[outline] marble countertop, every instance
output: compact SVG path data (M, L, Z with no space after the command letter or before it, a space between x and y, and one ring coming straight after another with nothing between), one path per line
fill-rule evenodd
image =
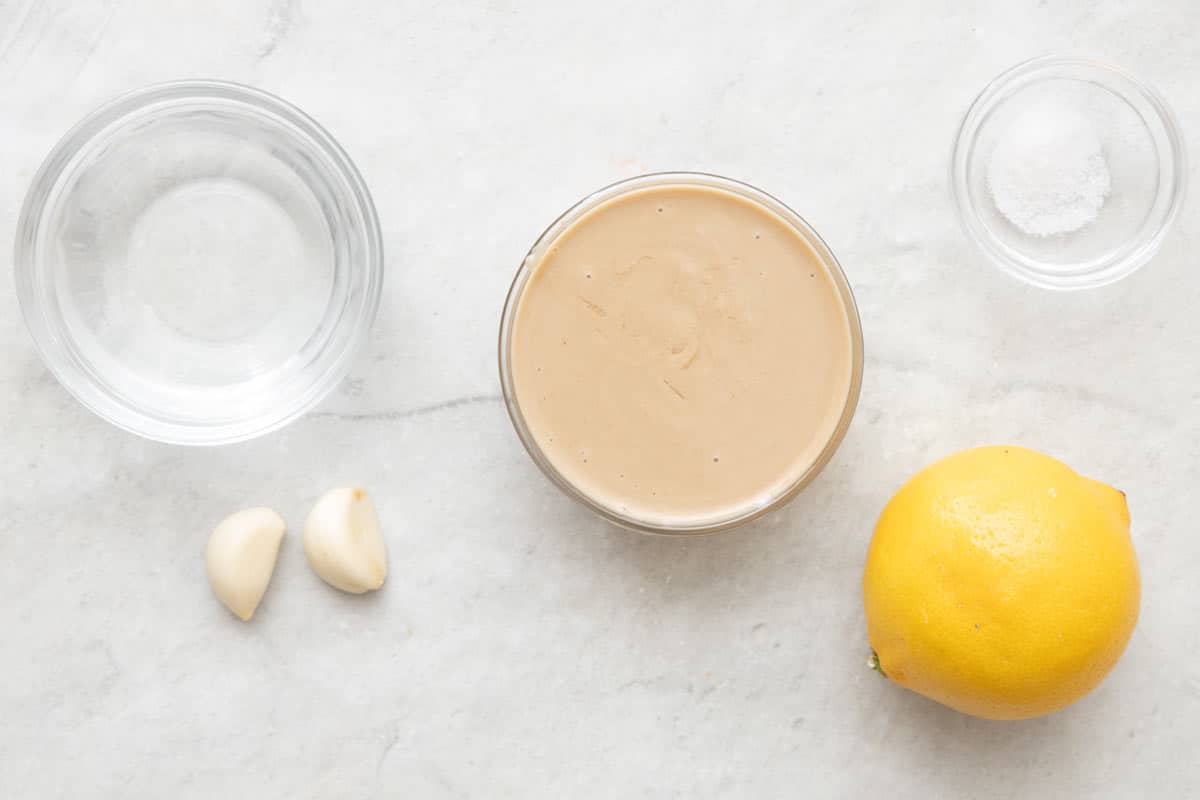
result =
M256 84L301 105L343 142L371 185L383 223L389 270L379 321L349 378L314 414L253 443L201 451L154 444L122 433L84 411L43 369L22 326L11 283L0 294L0 798L627 798L926 797L971 798L1200 796L1200 625L1197 621L1200 538L1192 505L1200 462L1200 277L1195 270L1200 221L1190 200L1158 258L1136 275L1106 290L1060 295L1022 286L981 262L955 224L947 189L948 155L959 118L981 85L1015 62L1053 50L1100 55L1125 65L1162 89L1188 132L1200 131L1195 0L700 2L334 2L330 0L0 0L0 242L11 243L22 195L48 147L81 115L114 94L158 80L205 75ZM860 304L868 353L860 411L839 453L817 482L784 510L735 534L690 540L650 538L608 527L560 495L525 457L499 401L494 342L503 294L526 247L562 209L595 187L633 173L691 168L737 176L782 197L819 229L843 262ZM1017 724L972 720L893 686L869 671L858 581L873 521L890 493L919 466L960 447L1004 441L1039 447L1128 492L1145 583L1141 621L1123 661L1093 695L1058 715ZM307 569L295 532L322 489L349 481L373 490L391 543L391 575L383 592L358 599L329 589ZM208 530L229 510L264 502L282 510L292 527L271 589L253 624L241 625L210 596L201 557Z

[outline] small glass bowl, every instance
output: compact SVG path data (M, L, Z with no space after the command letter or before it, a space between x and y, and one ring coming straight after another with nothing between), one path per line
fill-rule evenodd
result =
M643 533L695 535L725 531L745 524L783 506L814 480L833 456L848 430L856 409L861 388L864 357L861 323L851 288L834 254L811 226L795 212L773 196L742 182L710 174L689 172L663 172L643 175L613 183L584 198L568 209L541 234L522 261L507 295L503 309L498 344L499 368L502 392L508 413L521 442L539 469L565 494L613 524ZM570 482L556 467L537 442L523 416L512 373L512 334L522 295L531 277L543 258L560 236L591 211L616 198L648 187L696 186L720 189L735 194L776 215L791 226L809 245L827 269L840 297L847 317L852 360L847 391L840 417L816 459L791 483L750 509L730 517L675 524L633 516L598 500Z
M245 440L279 428L314 406L344 377L353 354L366 337L378 307L383 274L380 228L368 189L347 155L328 133L297 108L265 92L231 83L195 80L154 85L118 98L87 116L56 145L35 177L21 212L15 248L15 278L23 316L45 363L67 390L92 411L127 431L170 444L211 445Z
M1185 189L1186 159L1181 129L1163 98L1155 90L1115 65L1092 59L1052 55L1020 63L993 80L973 102L959 129L952 160L952 190L959 217L968 236L999 269L1038 287L1065 290L1103 286L1131 274L1154 256L1179 211ZM1075 231L1048 236L1030 235L1008 220L996 207L986 178L992 154L1024 114L1049 106L1085 119L1095 131L1110 174L1111 188L1095 219Z

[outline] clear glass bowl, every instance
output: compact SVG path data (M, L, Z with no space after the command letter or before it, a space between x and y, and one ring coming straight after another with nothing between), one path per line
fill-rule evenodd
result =
M952 160L952 191L960 220L969 238L999 269L1036 286L1053 289L1079 289L1105 285L1131 274L1154 256L1177 215L1183 198L1187 171L1182 132L1164 99L1153 89L1117 66L1098 60L1051 55L1017 65L993 80L970 106L958 133ZM1108 195L1094 220L1075 231L1048 236L1031 235L1009 221L995 206L987 175L993 152L1018 129L1022 116L1049 107L1086 121L1095 132L1111 179Z
M848 429L856 409L861 387L864 357L861 324L850 286L834 254L811 226L795 212L773 196L739 181L705 173L676 172L647 174L614 183L584 198L566 211L545 230L528 252L518 269L505 301L498 342L499 369L503 396L509 416L524 447L541 471L563 492L611 523L644 533L667 534L705 534L732 529L785 505L816 477L833 456ZM617 197L651 187L697 186L721 189L744 198L778 216L788 224L808 243L827 269L842 301L848 324L852 361L849 382L840 417L816 459L793 482L750 509L731 517L675 524L633 516L590 495L565 477L541 448L523 416L512 373L512 333L522 295L535 269L560 235L595 208Z
M85 118L56 145L33 180L20 217L15 248L15 278L23 315L44 361L61 383L88 408L123 429L158 441L192 445L212 445L248 439L279 428L311 408L344 377L355 349L365 340L377 310L383 277L382 245L377 217L367 188L346 153L316 122L288 103L259 90L224 82L186 81L148 87L116 99Z

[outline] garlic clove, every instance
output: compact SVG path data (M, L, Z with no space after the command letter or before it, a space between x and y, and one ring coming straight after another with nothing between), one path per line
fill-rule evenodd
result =
M325 493L318 501L306 520L303 537L305 554L313 570L329 584L345 592L359 594L381 588L387 574L387 551L375 507L366 491L360 488L338 488Z
M286 530L286 523L280 515L272 509L260 507L242 510L227 517L216 526L209 538L205 553L206 571L214 593L225 606L243 621L251 620L266 591L275 568L281 543Z

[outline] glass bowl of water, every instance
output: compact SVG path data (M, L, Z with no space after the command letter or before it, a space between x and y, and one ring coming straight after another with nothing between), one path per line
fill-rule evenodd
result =
M379 223L368 189L346 153L317 123L295 107L267 93L237 84L211 81L184 81L148 87L114 100L86 117L56 145L33 180L20 216L15 249L15 282L24 318L45 363L67 390L92 411L125 430L165 443L211 445L246 440L281 427L314 406L344 377L377 312L384 265Z

